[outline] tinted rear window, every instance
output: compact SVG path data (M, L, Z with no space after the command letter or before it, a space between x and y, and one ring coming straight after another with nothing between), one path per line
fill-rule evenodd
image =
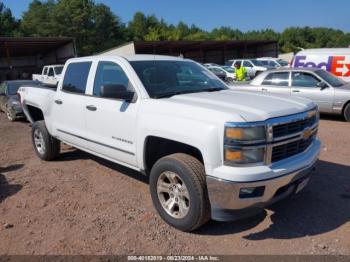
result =
M87 81L91 65L91 62L76 62L78 63L73 63L69 64L65 73L62 90L74 93L84 94L85 93Z

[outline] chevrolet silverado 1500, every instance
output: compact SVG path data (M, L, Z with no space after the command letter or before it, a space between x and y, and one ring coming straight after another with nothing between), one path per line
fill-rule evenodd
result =
M268 205L300 190L307 184L310 172L318 158L321 144L316 136L319 118L316 105L311 101L301 98L287 98L240 92L229 90L225 84L204 67L190 60L165 56L137 55L128 57L114 56L99 56L70 59L65 65L57 90L41 88L22 87L19 91L24 112L32 124L32 140L35 152L42 160L52 160L59 155L61 141L79 149L139 171L149 176L150 192L155 207L161 217L169 224L183 231L192 231L207 222L210 218L223 221L242 218L255 214Z

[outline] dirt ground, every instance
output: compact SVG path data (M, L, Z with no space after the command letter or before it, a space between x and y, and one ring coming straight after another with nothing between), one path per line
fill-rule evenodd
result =
M265 254L350 254L350 124L336 118L325 118L321 120L319 135L323 143L321 157L311 181L307 188L299 194L273 206L257 217L237 222L223 223L211 221L194 233L184 233L171 228L160 219L152 205L146 178L136 172L74 149L64 147L62 156L55 162L43 162L36 157L32 148L29 123L21 122L9 123L2 112L0 116L0 254L142 254Z

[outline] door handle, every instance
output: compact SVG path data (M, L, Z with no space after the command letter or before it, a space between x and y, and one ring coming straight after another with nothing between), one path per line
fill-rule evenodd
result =
M55 103L59 105L63 104L62 100L54 100Z
M268 89L264 88L260 89L263 91L268 91Z
M90 105L86 106L87 109L91 111L95 111L98 109L96 107L92 105Z
M300 90L293 90L292 92L296 93L300 92Z

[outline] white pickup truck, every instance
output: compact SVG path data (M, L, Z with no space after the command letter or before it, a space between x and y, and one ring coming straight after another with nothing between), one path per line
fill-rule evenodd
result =
M59 82L64 65L49 65L43 67L42 72L41 74L33 74L31 79L39 81L47 85L53 86L57 86L58 82Z
M211 219L224 221L238 219L256 214L266 206L287 196L300 191L308 182L310 173L319 155L320 143L316 136L319 119L317 108L313 102L300 98L286 98L247 93L229 90L225 84L204 67L190 60L165 56L137 55L128 57L112 56L99 56L70 59L65 65L57 90L33 87L21 87L19 92L24 111L32 125L32 140L36 154L43 160L51 160L59 156L61 142L127 167L137 170L149 177L150 191L155 208L166 222L182 231L192 231Z

